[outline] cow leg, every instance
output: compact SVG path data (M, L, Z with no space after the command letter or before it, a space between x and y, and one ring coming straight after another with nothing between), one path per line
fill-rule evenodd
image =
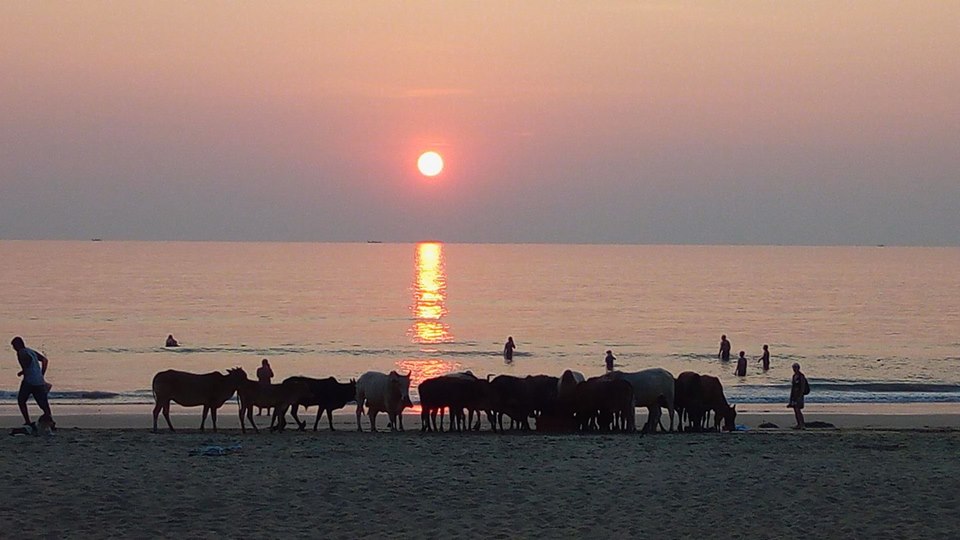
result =
M163 406L158 399L153 410L153 433L157 433L158 429L158 417L163 407Z
M440 407L439 409L440 421L439 427L439 431L442 432L444 431L444 420L446 408L444 407Z
M403 408L401 408L400 412L397 414L396 419L399 426L399 431L403 432L404 431L405 431L403 423Z
M213 431L217 433L217 407L211 407L211 416L213 427Z
M291 407L291 414L298 426L298 430L304 431L306 426L306 422L300 420L297 412L299 407L299 403L294 403Z
M170 402L168 400L163 406L163 415L168 427L171 432L175 431L170 420L169 413L170 406Z
M239 419L241 426L241 430L244 435L246 431L245 428L245 418L246 408L245 404L241 403L239 410ZM250 408L252 415L252 405ZM252 424L252 417L251 422Z
M319 422L324 412L324 408L318 405L318 410L313 429L315 431L317 431ZM332 421L331 423L331 428L332 426Z
M210 408L206 405L203 406L202 415L202 419L200 427L200 431L203 431L205 428L205 423L208 413L209 409Z
M247 411L248 415L247 415L251 425L253 428L255 433L259 434L259 430L257 425L255 424L252 411L253 407L252 406L247 409Z
M363 401L358 399L357 404L356 414L357 428L358 432L362 432L361 421L361 416L363 412Z
M430 421L430 411L426 408L422 408L421 415L421 433L423 433L431 430Z
M371 432L377 432L376 422L376 418L379 411L371 407L368 411L368 416L371 428Z

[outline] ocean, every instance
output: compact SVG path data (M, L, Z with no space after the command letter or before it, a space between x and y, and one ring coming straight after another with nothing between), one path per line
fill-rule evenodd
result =
M297 374L346 380L369 370L413 372L413 388L421 379L467 369L476 374L559 374L568 367L590 376L603 373L605 350L613 350L620 370L663 367L675 374L689 370L719 376L732 403L786 403L792 363L799 362L812 384L811 403L881 403L960 402L960 248L586 245L398 244L0 241L1 333L7 341L17 334L49 357L54 404L151 404L150 382L155 372L171 368L203 373L241 365L252 378L263 357L269 359L278 380ZM13 350L0 361L0 404L13 402L20 380ZM751 362L747 377L734 377L735 362L718 361L719 335L729 336L735 357L743 349ZM506 364L500 352L508 335L518 343L513 363ZM772 368L764 374L756 362L763 344L769 344ZM180 340L181 348L164 348L168 333Z

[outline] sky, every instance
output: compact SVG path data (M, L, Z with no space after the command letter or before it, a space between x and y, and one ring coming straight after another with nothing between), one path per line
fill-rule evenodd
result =
M407 241L684 244L960 245L960 2L941 1L517 2L378 1L336 2L91 2L0 2L0 239L81 239L275 241ZM416 158L427 149L442 153L446 167L434 180L417 173Z

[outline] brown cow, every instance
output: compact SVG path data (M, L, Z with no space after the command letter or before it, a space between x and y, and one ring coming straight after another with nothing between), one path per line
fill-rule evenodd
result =
M216 431L216 412L237 390L242 382L248 379L243 368L230 368L227 375L217 372L202 374L196 374L173 370L158 372L153 379L152 390L156 403L153 413L153 431L157 432L158 414L162 411L170 431L175 431L170 421L169 410L171 400L184 407L203 406L202 418L200 430L204 429L207 413L210 412L214 431Z
M245 433L245 415L255 432L259 434L259 430L254 421L252 411L254 407L273 409L275 412L297 399L299 395L291 396L297 389L306 394L307 389L286 387L281 384L265 384L245 378L239 385L237 392L239 399L239 416L242 433ZM271 427L276 416L274 415L271 422Z
M735 406L730 406L726 400L723 391L722 385L717 377L706 375L700 375L700 381L701 397L704 412L713 411L714 415L714 429L719 431L721 419L724 421L724 429L728 431L733 431L735 426L736 411Z

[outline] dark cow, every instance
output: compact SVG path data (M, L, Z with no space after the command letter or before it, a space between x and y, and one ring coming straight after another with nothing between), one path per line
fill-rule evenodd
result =
M443 431L442 410L448 407L450 411L450 430L479 429L479 411L491 409L492 403L492 390L489 382L475 377L469 377L458 374L427 379L418 386L421 408L421 431ZM473 412L477 412L478 418L477 426L472 425ZM471 415L469 424L464 414L464 409L470 410ZM441 413L440 426L436 424L437 412Z
M200 430L203 430L208 412L211 416L214 432L217 428L216 412L238 389L243 380L247 380L247 375L241 367L228 369L227 375L217 372L197 374L173 370L158 372L152 380L152 390L156 403L153 412L153 431L157 432L158 415L162 411L170 431L174 431L169 415L170 401L186 407L203 406Z
M631 432L635 431L635 419L633 387L628 381L621 379L612 379L604 377L595 377L587 380L577 385L574 394L574 402L576 425L583 431L588 431L594 428L604 431L621 429ZM623 420L622 424L617 421L618 418Z
M534 410L533 400L531 394L530 385L526 379L508 375L500 375L493 378L490 382L493 396L491 410L491 429L503 431L503 424L502 420L503 414L507 414L511 419L511 430L515 427L528 431L530 427L528 419Z
M689 426L695 426L698 430L702 422L703 408L700 375L694 372L687 371L679 374L676 379L675 384L675 409L677 412L679 420L679 425L678 429L682 431L684 423L684 415L688 418Z
M541 414L554 412L557 407L558 399L559 378L546 375L534 375L525 377L525 382L527 386L529 395L532 415L538 418Z
M297 413L300 406L307 408L311 406L317 406L318 410L312 430L317 431L319 422L325 411L327 415L330 430L335 431L332 420L332 412L343 407L348 403L354 400L356 396L356 381L352 379L346 383L340 383L333 377L321 379L299 376L295 376L286 378L281 385L285 390L288 399L275 413L274 418L280 430L285 424L285 409L289 408L292 416L297 424L300 431L305 430L306 422L300 420Z
M724 395L722 385L717 377L706 375L700 375L701 398L704 412L713 411L714 415L714 429L719 431L721 419L723 420L724 424L723 428L728 431L733 431L735 427L736 410L734 406L729 405Z

